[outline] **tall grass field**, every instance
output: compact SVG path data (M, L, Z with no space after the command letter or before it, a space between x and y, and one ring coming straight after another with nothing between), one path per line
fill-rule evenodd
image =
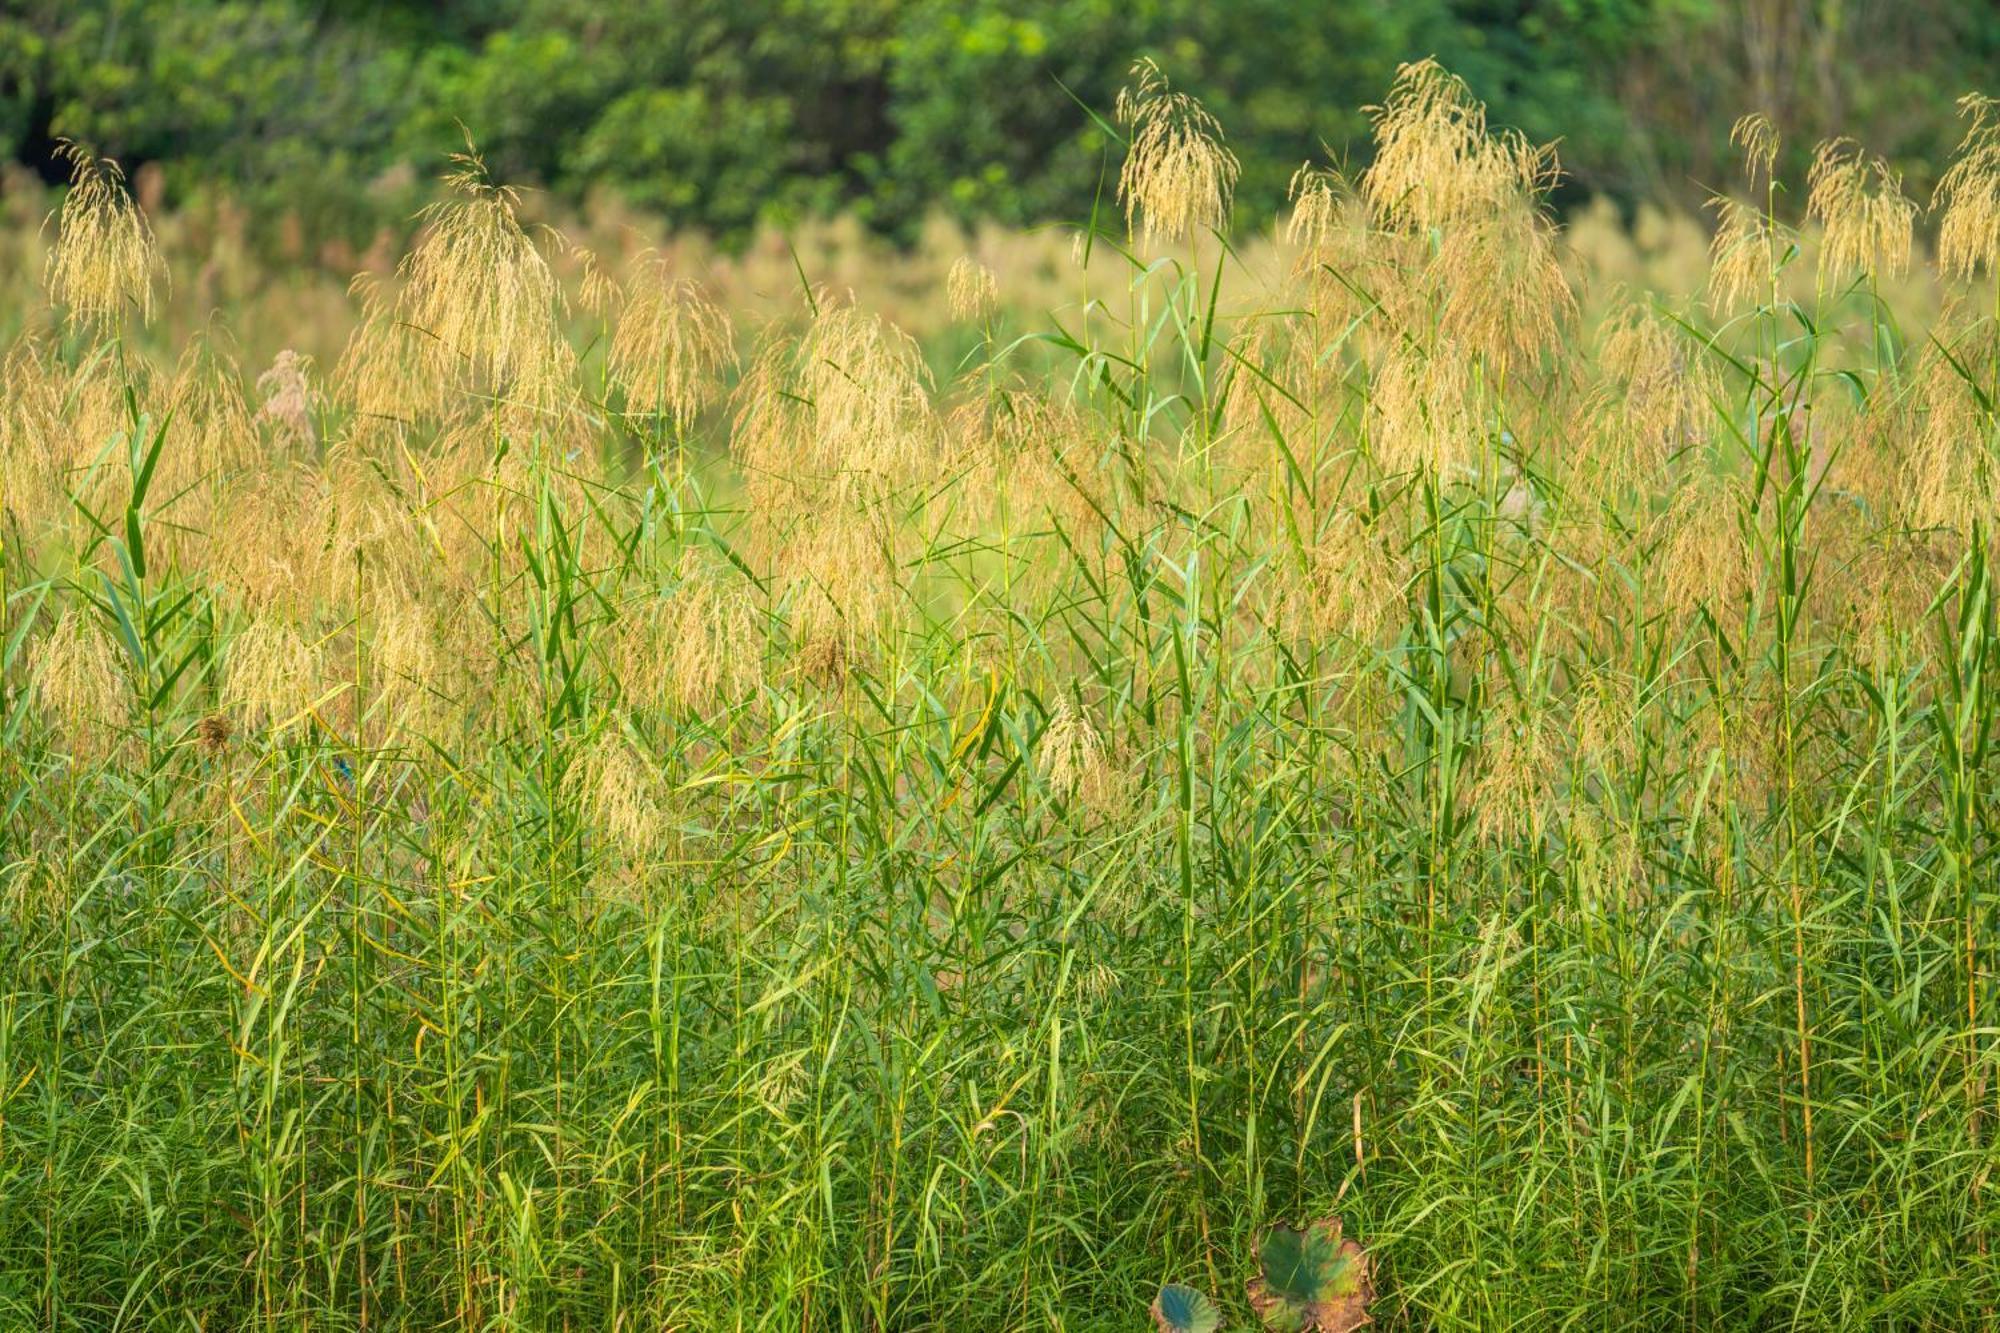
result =
M2000 105L1967 98L1961 152L1921 204L1864 145L1826 143L1806 180L1774 179L1777 130L1747 118L1700 281L1682 291L1585 283L1548 201L1556 153L1493 126L1466 85L1426 61L1386 90L1365 170L1301 169L1283 219L1232 218L1236 164L1222 126L1149 64L1101 118L1124 146L1035 309L977 252L950 266L935 334L918 341L800 257L754 317L663 251L605 255L538 224L467 144L394 273L355 283L338 356L240 354L230 301L168 341L160 313L211 277L173 272L119 168L80 144L0 391L0 1327L50 1329L962 1330L1984 1328L2000 1323L2000 611Z

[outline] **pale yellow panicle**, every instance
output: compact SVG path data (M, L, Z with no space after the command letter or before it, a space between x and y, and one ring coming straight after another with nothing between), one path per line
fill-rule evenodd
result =
M829 684L843 680L849 666L867 656L897 610L898 589L886 531L862 515L837 506L818 519L798 521L778 552L779 601L790 609L791 638L801 672Z
M879 318L845 306L817 319L804 347L803 374L813 404L814 436L810 457L816 467L891 482L912 476L932 461L940 430L931 402L929 372L916 341Z
M1970 280L1982 266L1990 269L2000 262L2000 101L1973 93L1959 100L1960 114L1970 122L1953 162L1938 182L1931 208L1939 213L1938 262L1947 275Z
M1232 471L1271 462L1271 422L1286 440L1297 440L1309 426L1309 388L1289 382L1298 369L1304 332L1293 319L1275 317L1256 320L1241 332L1230 357L1235 364L1223 417L1225 435L1215 461ZM1244 478L1235 475L1224 484L1242 485Z
M1311 266L1315 257L1325 250L1346 222L1342 206L1347 184L1337 173L1306 163L1295 172L1287 190L1293 209L1285 228L1285 240L1298 248L1301 263Z
M1740 514L1743 507L1734 487L1724 482L1692 480L1684 484L1660 523L1663 536L1660 565L1667 602L1685 617L1704 609L1723 624L1739 611L1755 586L1754 552L1746 536Z
M1486 215L1523 198L1539 198L1554 181L1558 170L1552 146L1535 146L1516 133L1493 135L1488 132L1485 109L1459 78L1428 59L1400 67L1385 105L1369 109L1374 121L1375 159L1362 178L1362 193L1385 226L1420 233Z
M1732 126L1729 142L1743 153L1746 174L1754 186L1760 175L1767 183L1771 180L1780 146L1780 136L1771 121L1761 113L1751 113L1740 117Z
M1421 471L1440 477L1470 464L1476 457L1479 441L1477 419L1470 398L1468 357L1448 343L1426 354L1422 350L1399 344L1384 357L1370 384L1367 419L1372 456L1384 472L1390 475Z
M1380 532L1362 513L1343 505L1330 516L1300 562L1284 565L1288 577L1281 583L1278 611L1283 620L1315 637L1331 635L1358 647L1373 647L1390 621L1402 589L1394 562Z
M628 857L642 860L654 854L663 843L667 828L661 779L622 733L608 730L571 764L567 784L603 838Z
M358 586L399 590L401 595L412 595L434 577L435 547L421 538L414 513L371 460L345 448L335 450L322 467L309 473L313 498L308 539L314 546L318 576L316 595L321 602L346 606Z
M1724 312L1737 309L1743 302L1768 296L1779 236L1769 216L1760 207L1731 197L1719 196L1709 202L1719 221L1710 247L1711 265L1709 293L1711 307Z
M164 485L153 493L163 502L172 502L185 488L217 480L260 461L260 451L254 420L235 361L206 334L191 341L185 349L167 393L173 415L167 430L157 474Z
M256 415L257 421L269 424L281 442L296 449L310 450L318 439L310 382L311 359L290 348L279 350L270 367L258 377L255 388L262 399Z
M250 728L283 727L297 722L319 700L323 667L321 652L290 624L274 615L255 618L227 644L222 694L225 704Z
M372 275L362 274L350 283L349 294L360 306L360 316L349 335L334 372L333 388L353 411L348 433L364 437L391 435L440 410L436 386L431 380L419 349L423 336L400 320L393 295Z
M1381 227L1418 245L1436 249L1418 265L1418 309L1397 322L1407 325L1421 322L1431 309L1440 309L1439 330L1465 354L1502 373L1553 344L1574 303L1559 261L1554 228L1543 210L1543 199L1560 174L1553 145L1536 146L1516 132L1490 133L1484 108L1464 83L1430 59L1402 66L1385 105L1372 109L1377 156L1362 178L1362 195Z
M1989 365L2000 352L2000 330L1989 320L1954 302L1941 317L1935 335L1938 346L1925 355L1916 378L1917 419L1905 426L1915 435L1903 456L1901 481L1904 500L1918 525L1969 534L1977 520L1991 522L2000 511L2000 453L1996 453L1993 422L1967 382L1961 367Z
M1088 808L1103 810L1114 803L1118 785L1108 765L1103 740L1092 722L1073 704L1066 693L1058 694L1037 747L1037 756L1050 789L1066 802L1077 802Z
M1445 233L1433 263L1433 280L1444 295L1439 331L1486 365L1503 373L1520 364L1532 362L1545 349L1554 346L1574 309L1573 297L1558 260L1555 230L1536 208L1524 201L1514 201L1482 217L1465 219Z
M622 305L625 296L616 278L599 260L595 252L572 244L570 250L580 266L581 276L578 285L578 299L583 309L601 318L608 316Z
M100 757L108 752L130 717L131 692L121 672L113 643L94 618L75 608L63 612L47 636L30 646L28 670L39 699L68 742L81 757Z
M1366 271L1380 258L1371 235L1367 206L1342 175L1307 163L1296 170L1288 188L1293 210L1285 225L1284 239L1294 250L1290 277L1303 288L1321 344L1348 335L1350 327L1366 320L1380 300Z
M628 297L616 323L608 355L609 372L625 391L627 411L666 418L677 430L686 430L698 412L719 392L723 373L735 363L735 335L729 317L689 282L675 280L667 260L654 252L639 260Z
M375 589L371 600L371 691L375 702L390 729L414 735L426 735L443 719L449 700L442 688L445 676L443 651L426 607L403 589L385 585Z
M1558 753L1554 728L1543 709L1506 695L1498 706L1489 709L1482 721L1479 770L1471 792L1475 832L1483 841L1496 842L1518 839L1538 832L1547 813Z
M132 477L127 450L132 423L127 394L144 408L155 407L155 383L150 364L135 356L124 357L119 365L110 345L101 345L66 369L53 358L48 368L59 376L60 420L48 444L64 509L73 498L98 515L109 515L129 499Z
M26 528L37 527L58 512L57 480L62 469L56 450L62 431L63 407L59 375L37 342L25 336L14 343L0 362L0 512Z
M998 279L992 271L971 256L962 255L955 259L948 272L946 285L947 305L954 319L973 323L983 322L992 316L998 304Z
M244 475L229 486L214 511L207 574L224 605L237 610L274 611L303 615L311 608L327 572L321 524L321 492L310 476L293 469L274 468Z
M45 267L45 286L52 302L65 308L71 325L113 331L135 313L141 323L150 323L156 308L156 283L163 270L151 229L129 193L122 170L115 161L97 156L79 143L63 142L58 153L71 164L71 184L58 215L58 238Z
M1131 68L1131 82L1118 96L1116 113L1131 135L1118 185L1118 196L1126 212L1129 230L1145 244L1177 240L1200 230L1225 231L1240 167L1235 155L1223 146L1221 125L1195 99L1172 90L1168 79L1152 61L1143 59Z
M1073 405L1028 389L1002 388L962 403L951 419L952 458L946 466L965 479L967 505L979 520L1004 531L1041 530L1056 524L1073 539L1090 545L1112 503L1096 467L1098 421ZM1028 561L1019 576L1034 581L1060 573L1059 561Z
M1908 269L1916 207L1901 191L1901 177L1881 159L1867 157L1852 140L1832 139L1820 145L1808 176L1808 212L1824 226L1819 268L1822 274L1896 276Z
M651 707L702 712L740 698L756 687L761 676L763 643L754 603L740 582L691 558L683 560L681 581L668 596L651 596L622 620L617 643L618 670L628 692Z
M468 146L467 152L453 156L454 170L445 178L451 195L423 210L419 240L399 268L398 322L417 334L410 341L417 363L434 388L492 394L534 412L557 411L573 393L574 356L559 327L566 300L550 265L519 220L517 193L492 181L482 159Z
M1602 403L1610 439L1601 462L1613 465L1615 486L1649 482L1673 456L1704 438L1720 394L1720 383L1697 343L1638 302L1627 302L1607 317L1599 332L1598 365L1604 376Z
M828 501L865 505L922 475L938 458L944 431L932 404L930 374L916 342L877 316L823 299L802 337L769 336L736 391L732 446L763 520L781 527L793 516L821 511Z

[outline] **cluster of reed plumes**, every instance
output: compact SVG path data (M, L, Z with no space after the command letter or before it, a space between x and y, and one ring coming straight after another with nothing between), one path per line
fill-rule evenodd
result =
M361 281L345 352L238 367L220 328L155 365L140 334L168 279L115 167L78 148L45 277L49 304L1 365L0 1312L37 1327L1136 1327L1163 1276L1198 1279L1230 1312L1261 1229L1339 1211L1373 1256L1379 1322L1424 1326L1973 1325L1995 1308L2000 1067L1992 818L1985 798L2000 657L1989 557L2000 488L2000 139L1985 101L1928 214L1859 146L1827 144L1789 218L1768 123L1744 121L1745 192L1721 202L1703 291L1580 293L1547 206L1554 152L1493 128L1464 84L1423 62L1389 90L1365 171L1300 170L1280 278L1247 282L1226 240L1236 168L1221 126L1149 65L1116 110L1131 150L1115 187L1124 227L1078 234L1077 302L1029 338L1004 313L1008 277L968 258L947 282L971 355L944 364L855 295L800 278L792 314L752 327L662 256L618 267L538 227L468 148L394 278ZM1923 229L1937 234L1943 313L1918 332L1883 297Z

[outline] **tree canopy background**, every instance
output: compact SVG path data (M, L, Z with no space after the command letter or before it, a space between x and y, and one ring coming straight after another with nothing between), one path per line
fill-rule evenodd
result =
M399 163L429 170L470 131L499 177L573 198L604 185L677 224L737 237L757 225L846 210L889 235L906 235L929 210L1016 224L1083 216L1105 175L1109 142L1084 107L1107 111L1134 58L1148 54L1219 117L1243 163L1243 217L1267 216L1305 158L1361 165L1368 103L1382 96L1399 61L1434 54L1490 104L1494 121L1543 140L1559 137L1569 193L1693 199L1731 179L1728 126L1748 110L1769 114L1801 160L1820 136L1847 133L1908 170L1907 188L1922 199L1957 135L1955 97L2000 82L2000 7L1953 0L1019 0L692 0L628 5L572 0L0 0L0 155L55 181L57 139L76 138L132 167L158 162L172 203L214 193L277 206L326 229L370 225L368 184Z

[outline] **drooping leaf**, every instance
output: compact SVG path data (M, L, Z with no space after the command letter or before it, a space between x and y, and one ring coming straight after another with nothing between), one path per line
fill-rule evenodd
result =
M1220 1313L1212 1301L1201 1290L1182 1284L1170 1283L1162 1286L1151 1308L1159 1333L1215 1333L1221 1326Z
M1356 1241L1343 1239L1340 1218L1324 1218L1297 1230L1280 1225L1272 1228L1258 1249L1262 1273L1247 1286L1250 1303L1266 1327L1284 1333L1347 1333L1373 1322L1365 1307L1374 1296L1367 1254Z

